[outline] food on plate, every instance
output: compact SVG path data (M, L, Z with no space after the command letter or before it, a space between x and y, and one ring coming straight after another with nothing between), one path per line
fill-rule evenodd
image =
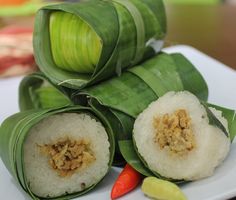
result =
M144 179L144 180L141 188L144 194L153 199L160 200L187 200L186 196L185 195L177 185L171 182L164 180L159 179L155 177L148 177Z
M60 109L43 110L37 111L33 110L16 114L4 121L0 130L0 150L2 159L6 166L13 176L30 196L35 199L66 198L76 197L87 192L100 182L107 173L111 165L114 153L114 142L113 135L109 127L102 117L96 114L91 109L76 106Z
M114 160L116 160L120 150L125 159L129 154L120 148L119 142L127 139L132 140L132 127L136 116L151 102L166 92L173 90L178 91L184 89L183 83L187 84L190 80L186 78L182 81L181 77L183 72L179 70L179 63L173 59L175 54L172 55L161 53L148 61L125 72L120 77L116 77L95 86L80 91L76 91L72 100L76 103L75 99L88 107L83 109L97 116L98 121L103 121L105 128L111 130L110 143L111 143L109 164L113 162L112 156L116 149L116 156ZM38 111L32 110L20 113L6 120L1 127L1 131L0 136L4 145L0 144L1 152L6 152L13 151L9 154L1 154L2 159L15 178L19 180L24 189L33 196L47 194L40 185L33 184L42 184L43 182L30 183L25 179L37 174L37 168L27 171L30 175L26 173L22 163L22 149L25 149L25 158L30 156L32 151L28 151L31 147L24 146L24 141L28 142L26 136L30 137L29 130L34 131L34 127L38 132L42 128L37 128L45 118L48 125L42 124L43 128L50 128L53 124L47 120L61 113L73 113L77 108L73 106L59 109L41 110ZM47 142L42 144L38 138L34 140L39 142L33 146L38 150L38 156L34 158L49 158L45 164L53 173L57 178L64 174L65 178L72 177L71 172L67 174L61 171L53 164L55 160L50 158L55 147L62 143L68 145L77 141L73 140L68 142L66 138L55 138L55 142L50 141L47 137ZM33 92L37 91L38 86L46 86L51 83L48 79L41 74L35 74L31 76L28 76L22 81L21 86L25 84L29 86L30 90L26 89L25 95ZM192 84L196 95L200 94L205 99L207 95L207 87L205 81L196 69L192 65L188 65L188 70L192 75L197 81ZM75 121L63 114L66 119L57 120L56 128L62 126L62 128L69 126ZM81 187L77 185L78 193L71 195L74 197L88 191L90 187L80 192ZM93 152L90 157L88 167L94 164ZM54 197L58 195L63 195L64 190L59 190ZM43 136L47 131L43 129L39 135ZM116 137L116 145L111 138ZM184 60L187 60L181 55L179 56ZM78 113L82 112L78 107ZM30 141L28 145L34 145ZM39 185L40 191L36 190ZM197 87L205 89L198 90ZM123 147L133 147L123 145ZM62 87L57 85L56 88ZM24 89L22 94L24 97ZM35 101L34 97L31 101ZM89 143L85 140L85 144ZM9 163L16 163L10 165ZM53 139L54 137L48 136ZM198 83L198 85L193 84Z
M179 92L169 92L152 103L138 116L134 124L133 135L134 142L137 151L141 159L154 174L158 174L164 177L176 180L196 180L207 177L212 175L216 167L221 164L228 154L229 152L231 142L229 135L228 123L221 111L214 108L208 107L198 100L198 98L189 92L185 91Z
M136 66L123 73L119 77L115 77L96 85L97 86L88 87L82 90L74 90L54 84L43 74L36 74L30 75L23 79L20 85L19 91L20 101L19 101L21 110L44 108L52 108L58 106L65 106L73 103L86 106L91 106L92 99L98 102L94 105L96 109L100 109L108 115L106 117L114 127L117 138L123 132L124 132L131 137L132 128L135 117L144 109L148 106L148 104L167 92L173 90L178 91L186 89L186 87L201 99L206 100L208 93L207 85L201 75L191 63L181 54L172 54L160 53L151 59ZM119 154L115 156L113 164L118 165L124 163L118 147L117 146L116 151ZM120 130L124 125L118 126L119 122L123 124L125 123L129 126L128 130ZM124 119L119 119L121 115L117 116L117 111L122 111ZM184 77L185 71L189 72L190 78ZM185 69L180 69L184 62ZM50 90L46 86L50 85ZM139 102L135 100L139 98ZM111 110L110 108L115 108Z
M21 112L6 119L0 127L0 156L10 173L33 199L71 199L84 194L95 187L105 176L112 165L121 165L127 163L114 185L111 194L112 200L121 196L136 188L143 176L155 176L159 178L149 177L143 181L142 192L153 198L184 200L186 198L177 186L163 179L175 182L182 182L196 180L212 175L216 167L221 164L229 152L231 143L236 134L236 118L235 111L206 103L208 95L208 87L203 77L184 55L177 53L168 54L161 51L166 31L166 17L162 0L110 0L88 0L77 3L57 4L41 8L36 15L33 43L36 61L41 71L27 76L21 81L19 89L19 103Z
M155 53L160 51L163 45L163 39L166 33L166 19L164 6L162 0L151 0L147 1L135 0L129 0L125 1L121 0L104 1L100 0L89 0L71 4L60 4L43 7L36 15L34 37L34 48L36 61L43 73L53 82L70 88L77 89L96 83L115 75L120 75L125 68L133 66L148 58L152 57Z

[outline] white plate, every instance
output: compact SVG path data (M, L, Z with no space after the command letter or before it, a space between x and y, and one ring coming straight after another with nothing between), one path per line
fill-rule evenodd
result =
M179 52L185 55L200 71L206 80L209 87L210 94L209 97L209 102L234 109L236 110L236 71L233 70L213 59L191 47L185 46L175 46L164 49L169 53ZM182 188L189 200L220 200L230 198L236 196L236 143L233 143L230 154L221 167L218 167L213 177L187 184ZM0 114L0 123L8 116L18 111L18 106L17 102L18 94L17 87L22 77L16 78L0 80L0 107L1 105ZM0 199L9 200L22 200L29 199L28 197L21 189L12 178L0 159ZM103 181L90 193L77 199L86 200L90 200L99 199L106 200L110 199L110 193L112 185L119 172L119 168L113 168ZM134 199L136 200L147 199L138 188L137 190L119 199L124 200L130 200Z

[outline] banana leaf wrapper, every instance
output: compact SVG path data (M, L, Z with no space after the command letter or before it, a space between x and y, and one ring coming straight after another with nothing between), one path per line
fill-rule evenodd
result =
M106 81L99 84L74 93L72 96L72 100L77 104L87 104L94 108L98 109L102 112L109 112L115 120L110 123L116 122L116 136L118 143L120 152L126 161L133 167L142 174L146 176L154 175L145 165L139 157L135 150L135 147L132 140L132 131L135 118L153 101L154 101L167 92L172 91L178 91L187 90L193 93L200 99L204 101L207 100L208 94L208 89L205 81L201 75L193 65L181 54L171 54L161 53L139 65L129 69L120 76Z
M162 0L148 0L144 1L138 0L90 0L72 4L61 4L44 7L38 11L35 20L35 25L33 41L36 61L43 73L55 84L75 89L79 89L93 84L117 74L120 75L123 69L137 64L144 60L153 56L155 52L159 52L163 44L163 39L166 33L166 19L164 6ZM69 41L70 38L75 38L78 32L83 40L80 45L76 39ZM79 70L68 69L70 65ZM98 43L98 47L93 47L93 43ZM83 68L86 64L89 69ZM57 63L62 63L61 67ZM88 35L86 31L90 31Z
M21 82L19 88L19 103L20 111L25 111L33 109L35 110L42 109L57 108L69 106L75 105L69 97L72 92L70 89L59 86L57 86L52 83L48 79L44 74L40 73L35 73L25 77ZM125 162L122 156L119 154L118 145L115 145L116 152L118 152L115 157L113 161L113 165L116 166L120 166L124 164ZM106 117L113 118L111 117L109 112L106 112ZM116 127L116 122L112 125ZM98 111L99 113L99 109L93 108ZM114 130L118 129L115 127Z
M33 109L51 108L68 106L73 104L69 98L66 90L63 88L53 84L44 74L40 73L36 73L25 76L22 80L19 87L19 106L21 111L23 111Z
M209 124L218 128L233 142L234 139L236 135L236 111L231 109L226 108L216 105L201 101L202 106L203 105L206 110L209 121ZM187 183L189 181L183 180L177 180L169 178L162 176L158 173L149 169L148 165L144 159L140 154L132 137L132 133L131 133L130 139L126 139L122 140L119 141L119 146L122 153L122 155L129 155L125 157L126 161L132 165L135 169L145 176L155 176L161 179L167 180L179 184ZM210 109L210 108L214 108L222 112L222 116L227 120L228 124L228 132L224 126L217 118ZM122 117L124 118L126 114L122 113ZM132 132L132 129L128 130Z
M209 103L204 104L208 107L212 107L222 112L223 117L227 120L228 124L228 128L229 130L227 134L227 131L221 128L225 134L229 137L232 143L236 135L236 111L229 108L227 108L217 105ZM218 123L219 125L216 126L221 126L217 121L217 120L210 120L210 122L212 122L212 124L216 124ZM213 118L210 116L208 117L211 119ZM213 122L212 121L216 121L217 122Z
M114 155L115 147L114 132L113 134L114 129L110 125L110 123L103 114L95 110L95 111L90 108L83 107L79 106L75 106L71 107L68 107L56 109L51 109L31 110L23 112L18 113L6 119L2 124L0 128L0 155L3 162L10 173L13 177L19 184L22 188L31 198L36 200L43 199L56 199L61 200L74 198L86 193L95 187L101 180L97 183L89 187L82 191L76 193L70 194L66 194L62 196L51 198L50 197L46 198L39 197L32 192L30 187L30 183L26 181L25 171L23 149L24 143L28 134L30 129L35 125L45 118L56 114L65 113L87 113L100 121L103 125L107 132L110 145L110 155L109 168L111 167Z

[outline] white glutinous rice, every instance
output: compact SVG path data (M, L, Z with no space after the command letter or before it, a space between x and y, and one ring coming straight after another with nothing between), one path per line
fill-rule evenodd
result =
M104 177L108 170L109 166L110 153L109 149L110 145L108 136L104 127L100 122L86 113L63 113L47 117L31 128L24 145L24 162L26 179L33 193L40 197L57 197L65 194L69 194L81 191L97 183Z
M223 131L215 126L209 124L209 119L205 108L194 95L186 91L180 92L169 92L167 93L156 101L150 104L148 108L141 113L137 118L134 125L133 138L139 154L151 170L165 177L180 180L195 180L210 176L212 175L216 167L224 160L228 153L230 148L230 139L225 135ZM222 124L228 132L228 124L221 112L213 108L209 109Z

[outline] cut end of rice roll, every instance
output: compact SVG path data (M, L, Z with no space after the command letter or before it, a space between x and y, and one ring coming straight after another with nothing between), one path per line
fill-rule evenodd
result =
M53 11L50 16L50 36L51 50L53 57L55 63L57 67L68 71L82 73L93 73L94 70L99 61L100 56L102 49L102 43L100 38L97 34L89 25L76 15L61 11Z
M63 113L47 117L31 128L24 145L24 163L26 180L32 192L36 195L43 198L50 197L56 197L83 191L99 182L104 177L108 170L110 158L110 145L108 136L106 130L100 122L86 113Z
M205 108L194 95L186 91L180 92L169 92L167 93L156 101L150 104L149 107L140 114L135 121L133 133L134 142L137 148L138 153L146 164L150 170L164 177L179 180L195 180L210 176L212 175L215 169L225 158L229 152L230 144L230 140L221 129L216 126L209 124L209 119ZM221 112L213 108L210 108L211 111L224 127L228 130L227 120L223 117Z

